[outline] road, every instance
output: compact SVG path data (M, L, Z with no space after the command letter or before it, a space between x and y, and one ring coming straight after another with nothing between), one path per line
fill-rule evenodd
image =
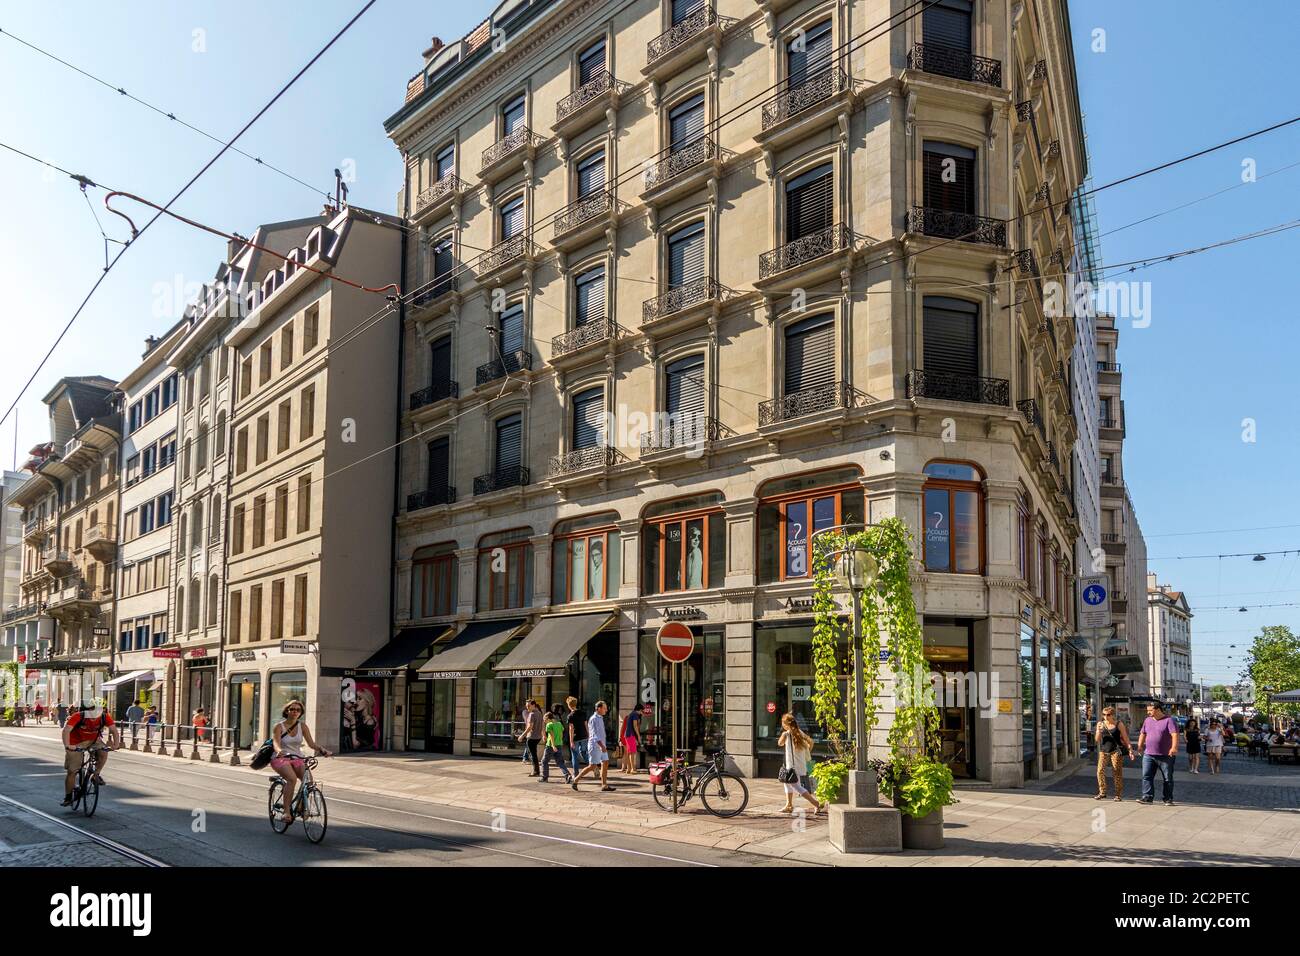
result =
M113 754L95 816L89 819L57 806L62 797L62 749L57 739L0 731L0 798L0 840L0 865L149 865L111 848L114 842L167 866L638 866L788 866L792 863L749 854L676 844L531 820L495 820L487 813L353 791L331 783L327 789L329 825L325 842L312 846L299 824L277 836L267 822L267 776L225 774L200 763L163 761L149 755L124 751ZM107 846L94 842L93 836L112 842Z

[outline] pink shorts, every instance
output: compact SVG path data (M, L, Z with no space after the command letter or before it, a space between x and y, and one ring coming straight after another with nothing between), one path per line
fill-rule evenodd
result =
M626 749L630 754L634 754L638 752L637 739L635 736L629 736L624 738L623 742Z
M305 759L301 757L290 756L286 755L273 758L270 765L272 769L279 772L285 768L291 766L298 771L302 771L305 766Z

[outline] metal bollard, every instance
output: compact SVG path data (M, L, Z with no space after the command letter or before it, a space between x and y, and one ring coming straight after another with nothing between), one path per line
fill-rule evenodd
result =
M151 739L152 733L152 725L146 724L146 738L143 750L144 753L152 753Z
M218 751L218 745L217 743L220 730L219 728L212 728L212 750L208 762L216 764L220 762L217 751Z
M181 732L180 734L181 725L176 725L176 735L175 748L172 756L178 758L183 758L184 754L182 749Z

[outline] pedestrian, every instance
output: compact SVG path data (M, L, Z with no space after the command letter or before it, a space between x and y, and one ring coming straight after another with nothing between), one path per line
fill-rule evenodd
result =
M38 698L33 709L33 714L34 720L37 725L41 724L44 716L44 706Z
M24 703L17 703L14 707L14 725L22 728L25 724L26 709Z
M545 751L541 767L541 782L548 782L550 764L553 759L564 774L565 783L572 783L572 776L564 759L563 752L564 726L553 711L548 711L543 715Z
M141 706L139 700L135 699L125 712L126 720L130 729L133 745L134 746L137 738L140 721L144 719L145 711Z
M1220 772L1224 740L1224 732L1218 720L1211 720L1205 740L1205 747L1210 773L1215 775Z
M588 764L587 749L588 732L587 727L588 714L580 708L576 697L570 696L564 700L569 712L566 718L567 736L570 749L569 764L574 774L578 773L580 766Z
M794 795L799 795L813 806L815 817L825 808L809 790L805 782L811 757L813 740L800 729L793 714L787 712L781 719L782 730L777 745L784 748L784 759L778 777L783 784L786 797L786 805L780 812L792 813Z
M615 789L608 784L608 770L609 754L606 741L605 717L609 708L603 699L595 704L595 711L589 719L587 725L588 741L587 753L590 763L574 776L571 786L574 790L578 790L578 783L585 775L598 769L602 791L609 792Z
M1098 751L1097 774L1098 793L1094 799L1101 800L1107 797L1106 773L1109 767L1113 778L1115 794L1114 800L1121 801L1123 796L1123 763L1125 758L1132 760L1132 747L1125 725L1116 719L1114 706L1105 706L1102 712L1103 719L1098 724L1095 736Z
M1175 722L1167 716L1162 703L1154 701L1147 705L1147 717L1142 726L1137 747L1143 752L1142 773L1142 793L1137 802L1148 804L1154 803L1154 779L1158 770L1162 778L1162 796L1165 806L1173 806L1173 782L1174 766L1179 744L1179 730Z
M543 738L544 724L542 713L538 704L530 698L525 701L524 729L517 739L524 742L526 758L531 759L532 770L529 776L536 777L541 775L539 761L539 746Z
M623 745L623 755L620 769L622 773L634 775L637 771L637 755L640 749L641 737L641 723L642 715L639 708L633 707L624 719L620 735Z
M1189 772L1193 774L1199 774L1199 767L1201 751L1201 738L1198 723L1195 719L1190 719L1186 726L1186 751L1188 756Z
M64 726L66 722L68 714L68 709L62 700L60 700L57 705L56 711L57 719L60 729Z
M204 709L201 707L195 711L191 721L196 738L201 741L206 738L206 727L208 723L208 718Z

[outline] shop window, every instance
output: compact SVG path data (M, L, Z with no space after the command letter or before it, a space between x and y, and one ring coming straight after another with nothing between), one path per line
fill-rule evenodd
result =
M832 754L823 729L815 714L813 700L815 667L813 657L811 624L792 626L756 626L754 634L754 744L761 774L770 775L781 765L784 750L778 745L782 715L792 713L800 728L814 740L814 757L821 758ZM848 721L844 702L850 699L848 684L852 657L847 640L838 644L839 679L841 692L840 719Z
M1035 693L1034 670L1034 630L1030 625L1022 623L1021 628L1020 652L1023 760L1032 761L1035 754Z
M533 562L531 538L532 530L526 528L486 536L480 541L477 571L478 591L477 604L480 611L524 607L531 603Z
M725 575L725 520L721 507L721 494L710 494L656 505L647 512L643 541L643 593L649 594L721 587Z
M846 468L769 482L759 489L759 577L763 583L807 577L811 572L808 542L810 533L838 525L864 524L864 495L857 468Z
M552 548L552 603L557 604L617 598L619 585L620 533L613 524L615 515L607 514L560 523L555 530Z
M269 677L269 714L270 722L267 727L272 727L283 719L282 715L284 708L290 700L299 700L304 706L304 719L312 723L308 708L307 685L307 676L304 670L272 673ZM322 728L318 733L324 733Z
M957 462L932 462L924 468L927 479L924 489L925 565L928 571L980 574L982 570L983 538L983 510L981 476L974 466Z
M411 612L413 620L451 614L454 610L455 599L456 559L453 545L424 547L416 551L412 560L412 599Z

